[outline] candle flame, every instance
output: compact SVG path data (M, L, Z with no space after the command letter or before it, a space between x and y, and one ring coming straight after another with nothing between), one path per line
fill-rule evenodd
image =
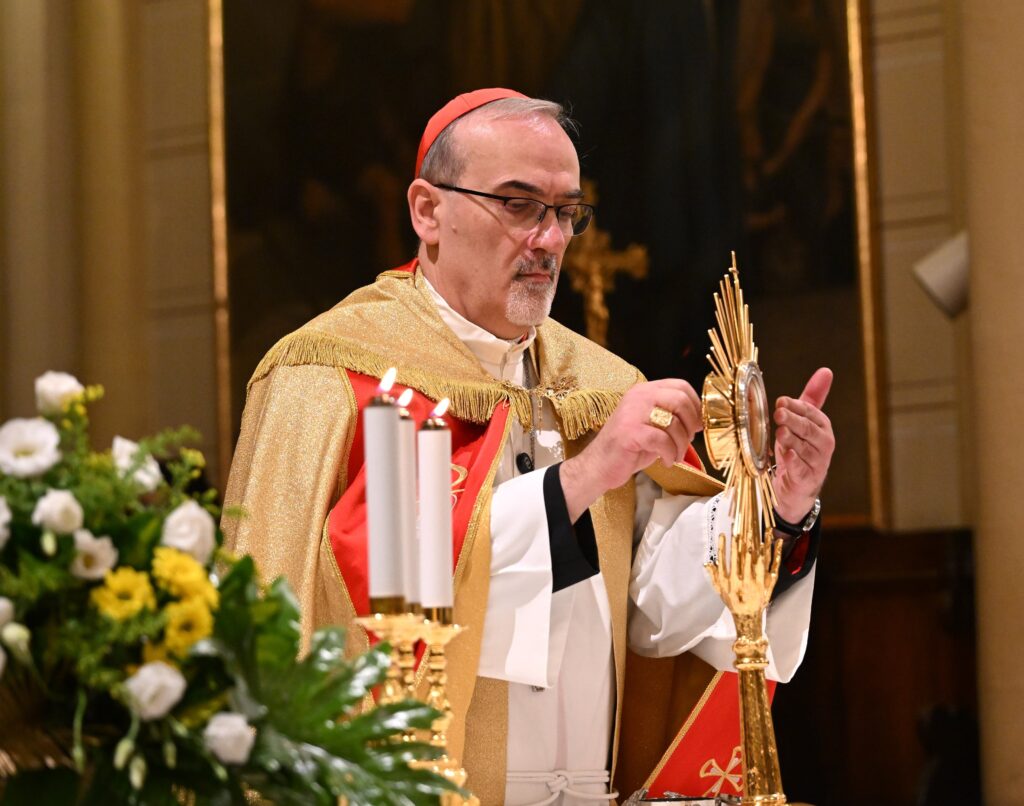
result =
M394 384L397 373L397 369L394 367L389 368L381 379L377 389L378 394L383 394L389 392Z
M402 408L407 408L412 400L413 396L413 390L410 388L406 388L397 400L397 405Z
M450 404L450 399L446 397L441 399L435 407L430 416L432 418L439 418L444 416L448 409Z

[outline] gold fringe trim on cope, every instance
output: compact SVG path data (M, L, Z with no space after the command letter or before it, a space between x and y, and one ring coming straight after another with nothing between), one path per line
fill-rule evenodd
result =
M481 424L489 421L498 405L508 403L516 417L525 429L532 424L532 409L529 391L506 383L482 379L443 375L405 364L374 352L347 338L321 332L298 331L283 338L264 356L249 382L249 387L266 377L277 367L309 365L339 367L379 378L393 365L397 368L397 382L415 389L433 400L449 397L451 415L459 419ZM562 422L563 437L573 440L603 425L621 400L622 393L608 390L552 391L541 393L550 399Z
M567 393L561 399L556 395L548 395L562 423L563 436L570 440L575 440L597 427L604 424L614 411L622 397L621 393L599 390L578 390Z

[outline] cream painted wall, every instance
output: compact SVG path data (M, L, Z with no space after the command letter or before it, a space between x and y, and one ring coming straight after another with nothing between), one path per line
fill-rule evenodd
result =
M1024 565L1024 546L1020 534L1020 491L1024 473L1023 436L1017 415L1024 405L1024 372L1020 368L1020 345L1024 339L1024 317L1020 316L1024 292L1024 230L1021 226L1020 196L1024 181L1024 96L1020 87L1024 66L1024 4L1017 0L972 0L962 6L965 143L970 159L966 164L966 193L972 264L970 291L972 296L971 349L975 370L974 409L977 414L975 448L978 459L978 515L974 538L977 620L978 676L984 797L986 803L1024 803L1024 773L1019 750L1024 737L1024 679L1019 672L1024 656L1018 637L1024 629L1024 590L1020 584Z
M0 417L32 414L32 379L47 368L66 369L107 388L107 398L93 410L96 444L105 445L115 432L134 437L185 422L201 429L213 479L218 479L209 188L207 83L207 8L205 0L114 0L98 3L68 3L63 0L4 0L0 7L0 99L3 114L0 132L0 357Z
M969 371L964 322L950 322L930 301L910 273L914 263L963 227L962 132L958 49L955 4L941 0L875 0L871 6L871 53L873 58L878 168L881 275L886 341L887 388L886 396L890 435L892 527L899 530L957 527L969 523L969 495L965 492L970 474L964 435L969 416L966 394Z
M141 192L145 208L141 223L148 361L146 384L151 391L150 421L162 424L190 423L202 432L212 480L219 480L217 436L209 158L209 116L207 92L208 18L206 0L148 0L140 7L140 65L142 165Z
M78 212L80 227L82 381L104 384L108 396L92 413L96 443L105 444L117 433L136 440L149 429L151 391L146 383L147 347L145 335L148 323L143 303L145 291L141 225L147 200L141 197L142 151L139 136L141 125L141 86L138 78L140 53L138 8L132 3L79 3L74 5L74 38L77 134L80 144L78 164Z
M0 4L0 417L34 412L32 380L48 368L78 372L81 363L75 172L76 141L73 122L72 22L68 4L59 0L7 0Z

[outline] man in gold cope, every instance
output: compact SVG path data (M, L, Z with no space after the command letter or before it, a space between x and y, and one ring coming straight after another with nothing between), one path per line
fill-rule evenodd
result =
M227 503L243 505L249 517L226 525L230 545L255 555L266 577L285 572L301 598L305 632L328 623L347 623L365 606L365 529L359 532L361 453L358 412L368 380L395 364L399 381L429 398L452 397L452 416L482 436L469 471L483 473L466 518L456 517L456 619L471 628L451 645L449 694L455 715L449 749L467 765L469 785L485 804L587 804L611 801L626 684L645 686L645 680L626 680L627 649L650 658L691 654L720 669L731 668L733 626L703 567L730 521L719 483L701 471L689 444L701 427L700 398L688 382L676 378L645 382L638 370L547 318L566 247L593 214L581 193L579 162L560 106L505 90L482 90L456 98L433 117L424 135L416 177L408 189L409 214L420 243L416 260L377 279L275 346L251 380L242 431L228 487ZM829 420L821 411L832 373L817 371L799 398L780 397L775 407L778 513L793 557L769 612L770 676L786 681L803 658L809 619L820 490L835 446ZM711 300L677 300L668 310L711 304ZM353 642L365 642L365 635L352 626Z

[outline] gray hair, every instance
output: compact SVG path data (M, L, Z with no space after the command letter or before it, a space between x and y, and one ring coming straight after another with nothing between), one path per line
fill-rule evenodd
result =
M457 182L466 166L465 157L456 146L454 139L454 130L461 121L473 116L480 116L492 120L527 119L539 116L545 116L555 120L571 137L579 133L577 124L571 119L563 106L555 101L530 98L504 98L490 102L458 118L447 126L437 137L425 155L419 176L433 184L449 184Z

